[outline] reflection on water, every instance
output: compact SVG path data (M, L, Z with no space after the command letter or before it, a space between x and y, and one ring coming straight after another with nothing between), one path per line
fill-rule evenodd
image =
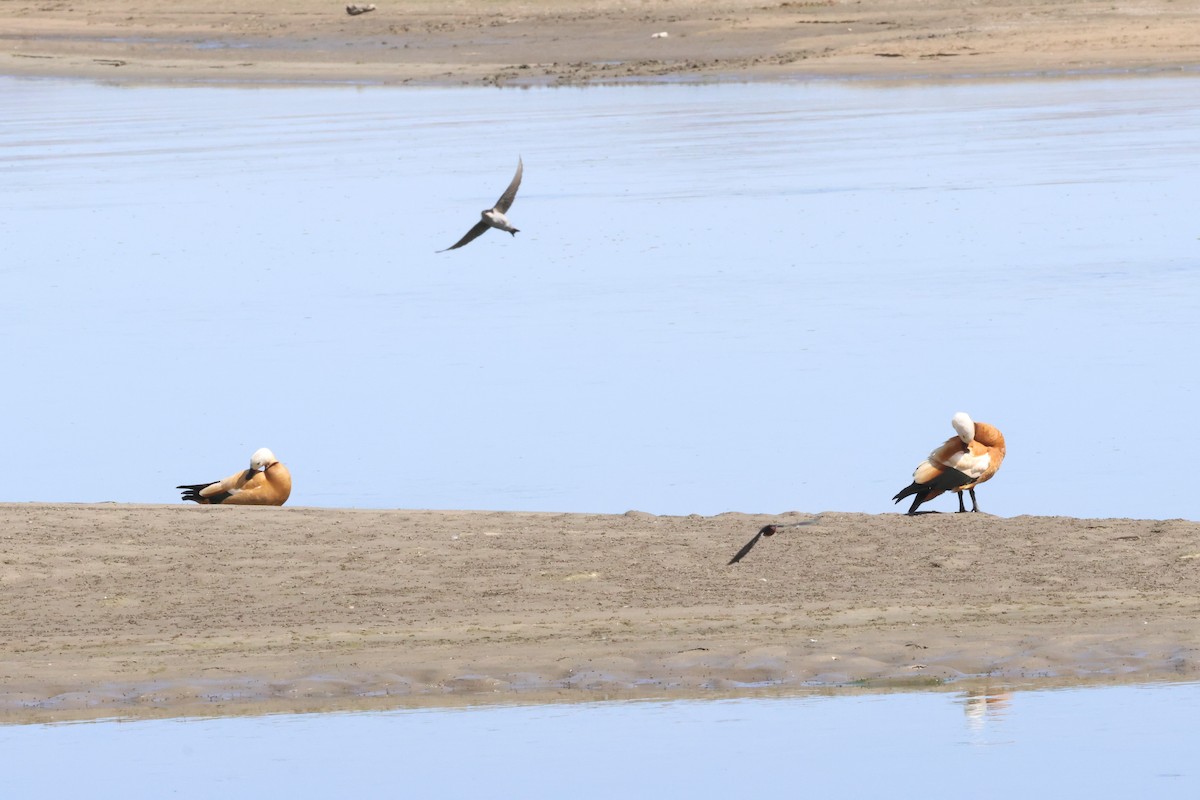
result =
M1002 721L1008 711L1014 695L1013 691L1002 691L994 693L990 690L968 690L959 698L967 718L969 728L976 733L980 733Z
M0 727L0 751L11 796L164 797L362 796L461 797L744 797L792 795L839 797L1196 797L1200 781L1191 729L1200 707L1200 684L1169 684L995 694L913 693L654 703L619 703L323 715Z
M0 87L0 236L6 251L0 267L0 369L8 377L5 500L178 502L173 485L220 478L268 445L293 469L296 505L683 513L802 510L893 511L890 500L960 409L1002 428L1011 448L1002 473L979 492L981 509L995 513L1197 518L1193 497L1162 480L1128 491L1129 464L1147 463L1196 404L1200 373L1185 367L1188 343L1200 336L1200 255L1195 210L1200 84L1192 78L874 88L819 83L511 91L480 90L117 88L65 82L4 80ZM526 177L511 216L522 232L437 255L506 181L521 154Z

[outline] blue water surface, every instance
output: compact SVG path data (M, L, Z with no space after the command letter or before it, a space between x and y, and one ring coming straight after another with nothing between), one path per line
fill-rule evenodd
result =
M756 699L529 706L241 718L92 723L0 727L0 763L5 766L6 794L15 797L418 797L463 798L763 797L768 796L974 798L1051 797L1074 798L1195 797L1200 789L1193 724L1200 710L1200 688L1195 684L1158 684L1063 690L939 692Z
M1191 350L1200 337L1199 81L1158 78L875 87L826 82L516 90L473 89L117 87L65 81L0 79L0 372L5 375L3 501L178 502L174 485L218 479L246 466L251 451L268 445L293 469L295 505L661 513L887 511L919 460L951 434L950 417L961 409L1004 430L1010 451L1001 473L978 493L985 512L1200 519L1194 495L1168 480L1132 480L1183 438L1200 396ZM510 214L521 234L490 233L463 249L443 254L503 191L521 155L526 177Z

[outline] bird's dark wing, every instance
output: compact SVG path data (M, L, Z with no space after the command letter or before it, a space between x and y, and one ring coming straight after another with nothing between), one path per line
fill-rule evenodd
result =
M950 491L960 486L964 486L977 480L952 467L943 467L943 471L923 485L914 481L893 497L894 503L908 496L923 493L927 495L935 491Z
M462 247L477 238L489 229L490 226L482 220L474 226L456 243L450 247L437 252L445 252Z
M761 529L757 534L746 543L732 558L728 563L727 566L738 562L752 550L764 533Z
M519 156L518 166L514 177L509 185L496 203L494 208L502 213L507 213L514 200L521 182L523 171L523 162Z
M757 534L738 551L728 563L727 565L731 565L741 560L756 544L761 537L766 536L772 536L780 530L790 528L802 527L816 524L820 520L819 516L814 518L797 522L787 523L768 524L759 530Z
M216 482L205 483L207 484L185 485L180 485L175 488L183 490L181 499L185 501L192 501L199 504L206 503L218 504L222 502L230 496L229 492L219 493L211 497L202 497L200 494L201 491Z

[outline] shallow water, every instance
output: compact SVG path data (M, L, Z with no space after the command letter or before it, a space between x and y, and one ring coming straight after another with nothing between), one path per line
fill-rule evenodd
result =
M293 468L296 505L679 513L893 510L890 500L961 409L1003 428L1011 452L999 477L978 492L983 510L1002 514L1199 518L1193 494L1142 473L1181 437L1200 393L1190 349L1200 333L1200 226L1196 225L1200 81L1192 77L874 88L830 83L518 90L140 88L0 79L0 331L6 429L3 500L177 502L173 485L223 478L265 444ZM526 178L510 216L522 231L515 239L493 231L463 250L442 254L506 186L520 153Z
M591 704L395 712L0 727L0 757L11 796L164 797L332 797L757 797L768 796L974 798L1049 797L1195 797L1200 785L1192 728L1200 707L1200 685L1160 684L1071 690L810 696L779 699Z

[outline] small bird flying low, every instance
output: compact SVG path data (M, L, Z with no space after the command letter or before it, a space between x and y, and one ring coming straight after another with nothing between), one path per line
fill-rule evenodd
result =
M282 506L290 495L292 485L290 473L268 448L261 448L252 455L249 469L237 472L223 480L206 484L182 485L175 487L182 490L182 500L203 504L248 505L265 505Z
M727 565L732 565L743 559L754 547L762 537L771 537L780 530L812 525L819 521L819 517L794 523L778 524L769 524L760 529L730 560Z
M947 491L958 492L959 512L966 512L962 492L969 491L972 501L972 511L977 513L978 509L974 488L996 474L1006 454L1006 445L1002 433L990 424L973 421L967 413L959 412L952 418L952 425L957 434L933 451L925 461L921 462L913 473L913 482L893 497L895 503L908 496L915 496L907 515L915 515L920 505Z
M509 233L514 236L520 230L512 226L505 215L513 203L522 179L523 169L523 161L519 158L516 172L511 182L492 208L481 211L481 218L460 240L450 247L437 252L445 252L462 247L476 239L490 228L495 228Z

